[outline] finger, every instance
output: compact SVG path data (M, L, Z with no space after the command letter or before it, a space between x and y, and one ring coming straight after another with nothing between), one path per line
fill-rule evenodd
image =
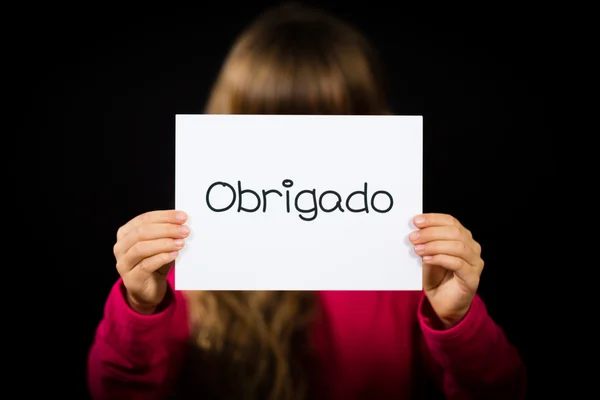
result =
M472 238L464 228L457 226L435 226L422 229L412 232L409 236L410 241L414 244L421 244L438 240L460 240L471 243Z
M167 223L155 223L157 224L142 225L129 232L128 234L124 236L115 244L114 249L115 257L119 258L138 242L158 239L163 238L182 239L188 237L190 230L186 225L182 225Z
M145 213L137 216L121 227L117 233L117 240L118 240L125 236L135 229L142 225L149 224L163 223L180 224L184 223L187 219L187 215L185 212L176 210L159 210Z
M469 265L466 261L461 258L445 254L438 254L434 255L423 256L423 262L427 264L434 265L438 266L458 274L466 269L469 269Z
M162 253L170 253L174 251L178 251L184 247L184 239L178 239L162 238L158 239L138 242L131 247L128 251L119 258L117 265L117 269L122 273L128 271L146 259Z
M432 213L427 214L422 214L414 217L413 222L417 228L424 228L434 226L455 226L462 227L462 225L457 219L450 215L446 214Z
M454 273L456 277L465 282L473 282L479 279L483 266L483 260L475 268L467 263L466 261L458 257L444 254L436 254L438 255L426 256L423 257L423 261L424 265L431 265L438 266Z
M427 244L420 244L415 246L415 252L422 256L447 255L457 257L462 259L472 266L476 265L480 259L479 255L470 247L462 241L453 241L445 240L441 241L439 240L426 243Z
M177 258L179 252L175 251L176 252L162 253L156 254L143 260L138 264L134 268L131 272L133 274L142 273L146 274L150 274L156 272L162 275L167 275L170 269L173 265L173 261Z

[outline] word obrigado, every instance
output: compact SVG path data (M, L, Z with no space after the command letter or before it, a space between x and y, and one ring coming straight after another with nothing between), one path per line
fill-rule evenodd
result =
M233 209L239 213L244 212L248 213L261 212L266 213L272 207L281 207L284 201L286 210L289 214L293 207L299 214L299 218L305 221L314 221L320 212L327 213L335 212L368 213L372 210L377 213L387 213L393 208L394 202L392 195L384 190L378 190L369 195L368 183L364 182L362 190L353 191L344 199L341 194L333 190L327 190L317 194L316 189L302 189L292 196L291 189L295 183L291 180L286 179L281 183L284 188L283 192L276 189L262 189L258 191L242 187L242 181L237 181L236 187L226 182L218 181L211 184L206 190L206 203L209 209L214 212L225 212ZM226 188L230 194L229 203L216 205L211 200L211 194L215 188ZM247 207L243 205L245 195L253 198L253 207ZM349 204L353 201L361 200L362 207L354 208ZM306 198L310 201L311 207L301 207L301 203ZM377 197L384 198L378 201L384 203L386 207L377 207L376 202ZM219 195L220 203L223 197Z

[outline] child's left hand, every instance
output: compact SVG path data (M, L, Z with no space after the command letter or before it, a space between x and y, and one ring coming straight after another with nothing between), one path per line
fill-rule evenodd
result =
M481 246L473 238L470 231L452 216L444 214L425 214L414 217L414 225L420 229L412 233L409 237L415 248L416 253L423 257L423 289L434 311L445 329L449 328L460 322L467 313L477 290L484 263L481 257Z

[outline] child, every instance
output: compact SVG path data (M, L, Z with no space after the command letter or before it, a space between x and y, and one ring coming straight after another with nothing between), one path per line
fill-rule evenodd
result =
M483 264L480 247L469 231L450 215L427 214L414 217L416 230L409 238L423 259L423 292L177 292L173 290L173 264L189 233L184 211L166 210L146 213L131 220L118 231L114 252L121 277L111 291L89 357L89 385L95 399L162 399L175 397L185 399L390 399L429 398L435 392L449 399L513 399L525 397L525 371L518 353L489 315L476 293ZM267 12L242 35L232 49L213 90L206 112L212 114L325 114L376 115L389 113L374 50L362 35L349 26L321 12L289 4Z

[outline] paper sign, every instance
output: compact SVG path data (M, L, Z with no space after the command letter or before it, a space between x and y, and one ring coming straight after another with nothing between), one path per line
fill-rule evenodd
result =
M412 218L422 212L422 116L286 116L264 115L176 115L176 208L188 212L191 235L176 262L175 283L176 290L422 290L421 259L413 251L407 237L413 231Z

